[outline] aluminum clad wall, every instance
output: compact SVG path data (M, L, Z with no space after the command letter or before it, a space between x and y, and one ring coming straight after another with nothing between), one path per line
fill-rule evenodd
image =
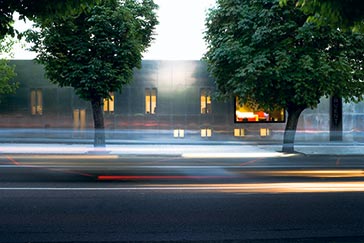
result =
M144 60L140 70L135 70L134 80L131 84L123 87L122 92L115 94L115 110L111 113L105 113L105 120L106 128L111 131L110 136L128 138L136 137L143 139L148 137L152 139L163 136L173 138L174 129L185 129L185 137L192 137L196 139L201 139L200 129L212 129L213 137L204 139L229 140L259 138L259 128L268 128L272 131L270 137L261 139L281 139L282 134L285 124L234 124L234 101L228 102L219 102L212 99L212 114L201 114L200 99L201 89L214 90L214 83L202 61L154 61ZM72 88L61 88L51 83L45 78L43 67L30 60L17 60L12 62L16 65L17 80L21 85L15 94L3 96L0 105L1 111L0 128L75 129L75 114L85 113L85 128L92 129L93 125L91 112L89 103L78 98ZM329 103L327 99L322 99L317 109L304 111L299 121L297 139L308 140L317 138L327 140L329 125ZM354 104L344 104L344 127L345 139L360 140L354 132L364 132L364 103ZM43 97L43 115L31 115L29 99L29 93L31 89L42 89ZM155 114L146 114L145 89L157 89L157 102ZM242 138L234 138L234 129L244 129L246 137Z

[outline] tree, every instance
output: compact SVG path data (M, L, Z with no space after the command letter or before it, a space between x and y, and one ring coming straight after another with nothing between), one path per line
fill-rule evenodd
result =
M1 54L8 53L11 51L12 45L13 43L9 36L14 37L17 32L13 26L13 16L14 12L19 12L19 19L25 20L27 18L41 22L45 24L51 22L53 18L62 16L66 14L79 12L81 8L85 8L88 4L92 4L99 0L66 0L62 1L54 0L2 0L0 10L0 50ZM6 59L0 59L0 94L3 94L15 92L18 84L10 81L15 75L15 67L10 65Z
M59 17L68 14L77 12L91 4L95 3L98 0L61 0L63 1L55 0L26 0L28 1L20 0L1 0L0 17L0 37L5 37L7 34L14 35L15 31L12 24L13 22L13 16L14 12L19 12L19 19L23 19L27 18L33 20L37 19L37 21L47 22L51 21L55 17Z
M74 88L76 93L83 99L91 102L94 121L95 135L94 146L105 146L104 120L102 107L104 99L110 98L110 92L121 91L122 86L130 82L133 75L133 69L141 66L142 54L150 44L153 38L153 32L156 25L158 23L155 12L157 5L151 0L136 1L132 0L106 0L76 16L54 20L53 24L42 29L38 32L33 31L29 33L28 39L34 43L32 50L38 52L37 60L45 66L46 74L50 81L61 86L70 86Z
M304 12L310 15L309 19L317 22L321 24L330 24L334 26L347 29L348 28L352 28L356 30L363 30L364 26L364 2L361 0L280 0L280 4L287 4L288 1L296 2L296 6L300 7Z
M363 51L363 36L359 33L345 33L336 29L306 21L307 17L291 3L283 7L279 7L279 0L218 0L215 8L210 10L206 20L206 26L205 39L208 45L208 50L205 55L209 70L215 79L217 87L218 97L225 99L239 97L243 104L257 104L261 109L272 110L279 108L285 108L288 114L283 143L283 152L294 152L294 141L298 119L304 109L317 107L321 97L334 95L357 101L361 100L364 91L362 63Z
M6 58L1 58L0 61L0 95L5 94L14 93L17 87L18 87L18 83L17 82L13 81L13 79L16 75L14 66L9 64L8 60L4 59ZM13 44L13 40L9 38L4 39L6 40L2 39L0 42L0 54L2 55L10 53Z
M14 69L15 69L14 66L9 65L8 60L4 59L0 59L0 94L5 94L14 93L18 86L19 85L15 82L10 81L16 76Z

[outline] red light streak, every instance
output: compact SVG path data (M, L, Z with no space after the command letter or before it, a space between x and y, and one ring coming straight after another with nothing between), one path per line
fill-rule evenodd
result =
M9 161L15 165L19 166L22 164L20 163L14 159L8 156L5 157L9 160Z
M251 160L240 164L240 166L243 166L255 163L256 162L261 160L263 159L253 159L255 160Z

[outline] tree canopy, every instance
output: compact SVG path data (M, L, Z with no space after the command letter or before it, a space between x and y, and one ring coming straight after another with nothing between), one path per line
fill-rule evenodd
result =
M227 99L238 97L243 104L258 104L262 109L272 110L278 108L285 108L288 114L284 140L283 151L292 152L295 132L299 116L304 109L317 106L321 97L336 94L349 100L362 100L364 89L362 64L363 50L363 35L356 33L345 33L333 28L306 21L307 15L295 7L292 2L283 7L279 7L279 0L218 0L216 7L210 10L206 20L206 26L205 39L208 45L208 50L205 55L209 70L215 79L218 91L218 97Z
M14 65L10 65L8 60L4 59L6 58L1 58L0 61L0 95L3 94L14 93L17 87L18 87L18 83L14 81L14 77L16 76L15 69ZM12 47L14 43L14 39L8 37L6 38L1 38L0 43L0 55L3 56L11 54Z
M131 81L134 68L139 68L141 64L142 54L150 44L153 39L153 31L158 22L155 13L157 6L152 0L144 0L140 1L128 0L121 1L115 0L106 0L73 17L61 18L53 21L51 25L44 27L38 32L32 31L28 33L28 40L34 43L32 50L38 52L37 60L45 66L46 74L50 81L61 86L71 86L80 97L91 102L93 110L95 129L103 131L104 127L102 109L103 99L110 98L110 92L121 91L123 86ZM99 137L95 136L95 145L104 145L105 141L102 131Z
M15 71L14 72L15 67L9 64L8 60L4 59L0 59L0 95L3 94L5 94L14 93L18 85L17 83L12 81L12 79L16 76Z
M363 31L364 29L364 1L360 0L280 0L281 4L286 4L290 1L296 2L296 6L300 7L306 13L310 15L309 19L313 20L321 24L330 24L334 26L346 29L350 28Z
M19 19L25 20L27 18L34 20L37 19L38 22L47 23L51 21L54 17L58 17L79 11L88 4L96 2L98 0L65 0L63 1L53 0L1 0L0 13L0 54L10 53L13 41L9 41L9 36L15 37L16 31L13 26L13 16L14 12L19 12ZM9 65L8 61L4 59L0 59L0 94L14 92L17 86L17 84L10 81L15 75L14 66Z
M61 0L63 1L55 0L2 0L0 10L0 36L4 36L8 34L14 35L13 20L13 16L14 12L19 12L19 18L24 20L26 18L33 20L37 18L38 21L49 21L55 17L62 16L66 14L70 14L85 8L90 4L98 1L96 0Z

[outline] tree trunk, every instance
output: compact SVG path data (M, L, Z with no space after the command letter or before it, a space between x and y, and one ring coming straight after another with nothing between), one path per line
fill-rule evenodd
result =
M105 139L104 120L102 106L102 99L100 98L95 98L91 100L92 109L93 113L94 125L94 147L105 147Z
M305 107L296 106L292 106L287 109L288 116L285 130L284 135L283 146L282 151L286 153L293 153L295 152L294 147L294 143L296 132L297 125L300 115L305 108Z

